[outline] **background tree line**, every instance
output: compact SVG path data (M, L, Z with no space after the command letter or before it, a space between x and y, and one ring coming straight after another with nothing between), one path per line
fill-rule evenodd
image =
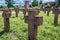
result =
M43 5L41 0L39 3L38 0L33 0L33 2L31 2L29 6L32 7L34 7L39 6L39 7ZM13 0L5 0L8 8L11 7L13 7ZM58 0L58 2L57 6L60 6L60 0Z

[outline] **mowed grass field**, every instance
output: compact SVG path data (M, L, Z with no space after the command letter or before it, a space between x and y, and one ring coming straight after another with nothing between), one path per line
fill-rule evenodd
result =
M3 32L4 28L4 20L2 16L2 12L0 12L0 40L28 40L28 24L26 23L24 23L24 16L22 12L19 13L19 17L16 17L14 12L13 11L10 19L10 32L9 33ZM39 26L38 26L37 39L38 40L60 40L60 14L58 20L58 25L54 25L54 13L53 15L51 11L50 14L50 16L46 16L46 14L45 13L41 11L39 15L42 16L43 16L43 24Z

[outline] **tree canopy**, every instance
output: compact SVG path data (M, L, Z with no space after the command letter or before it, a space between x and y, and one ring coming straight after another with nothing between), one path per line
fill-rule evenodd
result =
M7 4L7 6L8 8L13 6L13 0L5 0Z
M38 1L37 0L33 0L32 5L33 7L38 6Z
M43 4L41 0L40 1L39 3L37 0L32 0L34 1L30 3L30 6L34 6L33 7L37 6L41 6ZM5 0L7 4L8 7L12 7L13 5L13 0ZM58 6L60 6L60 0L58 0Z
M60 6L60 0L58 0L58 6Z

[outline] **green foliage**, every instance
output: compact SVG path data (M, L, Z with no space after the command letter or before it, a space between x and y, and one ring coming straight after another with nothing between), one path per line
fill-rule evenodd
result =
M60 0L58 0L58 6L60 6Z
M42 7L43 5L41 0L39 3L39 7Z
M39 3L41 6L42 2L42 1L40 1Z
M37 0L33 0L32 5L33 7L38 6L38 1Z
M32 7L32 3L31 4L30 2L29 7Z
M5 0L7 4L8 8L11 7L13 7L13 0Z

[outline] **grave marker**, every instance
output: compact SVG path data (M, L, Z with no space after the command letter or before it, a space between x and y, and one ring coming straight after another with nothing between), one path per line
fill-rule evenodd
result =
M9 19L11 15L11 11L7 9L5 11L4 9L2 15L4 19L4 31L9 32L10 28L10 26Z
M53 8L54 15L55 13L54 18L54 24L58 24L58 17L60 13L60 9L56 8L54 10Z
M16 13L16 17L18 17L19 9L17 6L15 9L14 7L14 9Z
M43 21L43 17L35 16L38 15L40 11L36 10L28 10L28 16L25 16L25 22L28 23L28 40L38 40L36 39L37 33L37 29L38 27L37 26L41 25Z
M44 8L44 10L45 14L47 10L47 16L49 16L49 12L51 11L51 8Z

